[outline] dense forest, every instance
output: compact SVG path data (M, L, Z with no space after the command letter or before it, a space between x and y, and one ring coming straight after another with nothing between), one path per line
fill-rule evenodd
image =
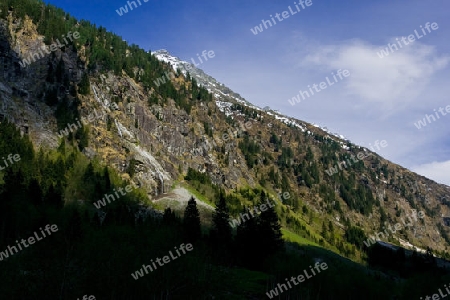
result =
M6 299L37 299L41 297L56 299L70 299L85 294L94 295L99 299L138 299L158 297L165 299L206 299L209 294L221 299L242 299L245 295L263 297L265 288L311 265L317 250L300 248L294 244L286 244L282 241L279 221L275 211L270 209L243 223L234 231L229 224L230 216L227 204L229 196L217 188L216 201L216 210L213 215L213 227L202 230L195 200L190 199L183 216L177 216L168 208L162 213L142 213L139 203L145 202L144 192L137 190L108 204L100 211L92 204L114 189L123 188L129 183L120 180L113 170L94 161L88 161L77 148L69 145L63 140L57 150L35 152L27 137L21 137L19 131L11 124L3 121L0 125L0 152L20 154L21 160L1 173L0 205L1 223L0 250L15 245L14 241L32 236L34 231L48 224L58 224L59 231L48 237L45 241L29 247L7 258L3 256L0 289ZM303 286L288 292L294 295L323 295L325 299L343 299L336 295L349 295L345 286L358 281L361 288L351 293L361 298L369 290L373 296L367 299L378 299L387 295L387 290L378 288L371 280L371 276L355 266L345 265L338 268L333 266L320 278L313 279ZM191 242L196 250L144 278L135 281L130 274L156 257L162 256L176 245ZM193 183L210 184L208 179L194 171L190 171L186 178ZM260 190L255 203L265 202L267 196ZM343 278L340 268L345 268L349 272ZM344 285L335 283L333 278L340 278ZM379 283L390 284L380 278Z

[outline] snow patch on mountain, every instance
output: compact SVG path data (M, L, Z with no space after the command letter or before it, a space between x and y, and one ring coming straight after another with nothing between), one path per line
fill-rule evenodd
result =
M232 116L243 115L238 111L234 111L231 109L233 102L229 101L235 101L240 104L244 105L261 113L261 117L264 112L269 115L273 116L278 120L289 126L292 126L298 128L303 132L308 132L306 124L301 123L297 120L284 115L275 110L266 107L263 109L247 101L239 95L226 86L207 74L202 70L194 66L194 64L184 61L177 57L171 55L168 51L163 49L153 52L153 55L159 60L170 64L175 71L179 70L186 76L188 72L192 77L196 79L198 83L210 92L214 96L218 109L227 116ZM330 132L326 127L322 127L313 123L312 125L324 131L330 135L345 141L345 143L341 141L343 148L348 148L347 145L348 140L341 134Z

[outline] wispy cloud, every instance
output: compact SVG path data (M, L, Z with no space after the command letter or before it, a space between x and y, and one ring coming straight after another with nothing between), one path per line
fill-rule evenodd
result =
M434 162L417 166L412 168L412 172L413 171L426 177L431 178L436 181L443 184L450 186L450 160L446 161L440 162Z
M427 86L432 76L447 66L450 60L450 56L444 56L438 55L435 47L422 44L418 42L393 53L381 60L377 54L381 47L361 40L351 40L337 45L320 45L307 49L304 57L299 64L299 67L326 69L332 70L342 68L348 68L353 75L345 83L347 93L356 97L363 102L372 102L380 104L379 108L390 110L403 107L409 103L413 102L416 98Z

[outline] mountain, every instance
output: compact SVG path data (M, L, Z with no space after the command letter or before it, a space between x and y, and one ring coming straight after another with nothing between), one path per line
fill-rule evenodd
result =
M8 0L0 4L0 149L3 157L0 172L0 259L4 265L0 278L0 287L6 298L17 299L51 298L66 299L92 294L101 299L146 299L150 297L168 299L263 299L294 274L312 274L310 266L323 262L330 267L298 287L284 290L281 297L308 299L395 298L406 299L439 287L448 274L445 268L450 243L449 228L450 188L418 175L380 156L371 149L355 145L343 136L316 125L283 115L269 108L260 109L193 65L171 55L165 50L149 52L128 44L120 37L85 20L76 20L64 11L36 0ZM41 233L40 229L53 223L60 229L43 241L19 250L19 240ZM156 265L157 257L168 257L178 251L175 262ZM181 255L183 244L192 243L194 251ZM74 38L63 45L57 46L70 31ZM21 159L13 164L7 157L17 153ZM427 286L416 285L423 280Z
M198 83L204 87L211 93L212 93L217 100L224 100L226 97L235 99L237 102L245 104L254 108L258 108L255 106L253 106L238 94L234 92L229 88L204 72L204 71L196 67L194 64L181 60L177 57L172 56L166 49L154 51L153 55L161 61L168 63L173 67L174 71L180 70L185 76L188 72L194 78L196 79Z
M186 75L189 73L192 77L196 79L198 83L209 91L214 97L221 112L224 112L227 116L232 114L231 110L229 109L230 103L237 103L258 111L264 111L268 114L273 116L277 119L288 125L292 125L304 131L306 131L304 123L301 125L299 121L284 115L267 107L261 108L249 102L243 98L237 93L207 74L202 70L198 68L193 64L182 60L172 55L167 50L163 49L154 52L153 55L161 61L170 64L175 72L179 69L182 74ZM334 136L347 141L343 135L336 133L332 133L325 127L313 124L313 125Z

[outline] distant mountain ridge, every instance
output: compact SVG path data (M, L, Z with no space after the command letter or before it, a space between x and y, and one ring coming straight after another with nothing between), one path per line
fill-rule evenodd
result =
M171 55L166 49L164 49L151 52L155 57L161 61L169 63L172 66L174 70L180 69L185 76L189 72L191 76L197 80L197 82L203 86L211 92L216 98L220 99L226 96L234 98L238 102L247 104L248 105L252 105L237 93L236 93L222 83L219 82L214 78L207 74L202 70L190 62L184 61L175 56ZM253 107L257 108L256 106Z
M169 51L165 49L161 49L151 53L159 60L170 64L175 71L180 70L185 75L188 73L197 80L198 83L203 86L214 95L217 104L222 108L221 111L226 111L226 102L229 102L230 98L250 108L260 111L264 111L269 114L275 116L284 123L288 125L290 124L303 130L301 131L306 131L306 125L301 123L293 118L282 114L278 111L274 110L267 106L261 109L261 108L245 99L240 94L235 92L228 87L211 76L205 73L202 69L198 68L192 63L182 60L175 56L171 55ZM340 134L331 132L325 127L319 125L313 124L312 125L340 139L350 142L350 141Z

